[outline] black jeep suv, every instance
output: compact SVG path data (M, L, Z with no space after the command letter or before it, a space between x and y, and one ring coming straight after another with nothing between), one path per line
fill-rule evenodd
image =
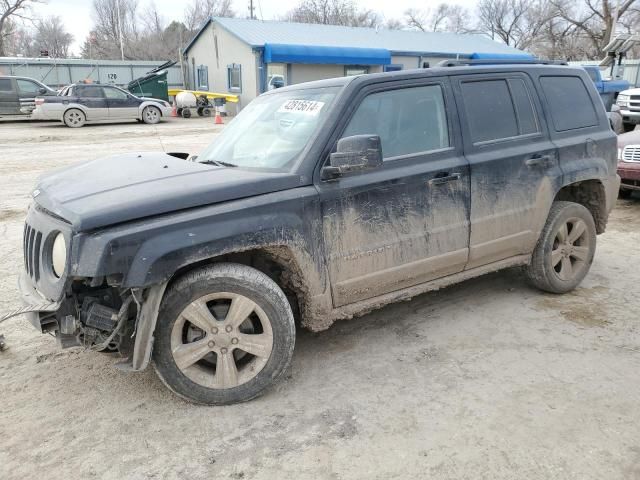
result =
M273 90L254 100L197 159L160 153L133 153L85 163L45 176L36 187L24 230L24 271L19 285L37 330L54 332L63 347L79 345L98 350L119 350L125 358L120 367L138 371L152 362L163 381L175 393L198 403L225 404L248 400L262 393L280 377L292 358L297 321L314 332L379 306L500 269L523 265L532 284L545 291L560 293L574 289L588 272L595 252L596 234L603 233L617 194L616 140L597 92L583 69L544 64L453 64L436 68L333 79Z

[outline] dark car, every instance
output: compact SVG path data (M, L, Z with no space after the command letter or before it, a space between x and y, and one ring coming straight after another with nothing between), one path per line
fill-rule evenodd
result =
M19 285L37 330L54 333L63 347L78 345L97 350L120 350L132 372L146 368L151 360L167 387L182 397L204 404L226 404L253 399L276 381L290 363L296 336L295 321L314 331L390 303L507 267L523 266L530 282L543 291L561 293L573 290L587 274L595 254L596 235L604 231L620 185L616 170L616 140L597 92L584 69L541 64L479 65L454 62L454 66L332 79L276 89L251 101L194 163L162 153L131 153L78 165L43 177L34 191L24 230L24 268Z
M47 86L31 78L14 76L0 76L0 116L29 115L35 107L35 97L56 96L56 92Z
M63 89L57 97L35 98L36 107L32 114L32 118L43 120L59 120L69 127L81 127L87 123L120 120L136 120L151 124L158 123L162 117L170 116L172 106L167 102L162 100L136 96L118 87L110 85L88 84L73 84Z
M636 130L618 136L618 166L617 170L621 180L619 195L622 198L628 198L632 195L633 191L640 191L640 130Z

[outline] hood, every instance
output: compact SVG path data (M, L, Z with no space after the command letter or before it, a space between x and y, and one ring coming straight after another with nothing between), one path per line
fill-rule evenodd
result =
M630 132L621 134L617 136L617 142L618 148L623 148L628 145L640 145L640 130L635 130Z
M84 231L155 215L293 188L300 186L300 176L290 173L258 171L231 167L221 167L182 160L163 153L133 153L104 158L65 168L42 177L33 195L42 207L72 223L75 231Z

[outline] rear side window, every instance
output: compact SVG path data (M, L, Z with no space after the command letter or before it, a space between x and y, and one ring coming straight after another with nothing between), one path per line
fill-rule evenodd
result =
M94 98L103 98L102 88L98 87L75 87L75 94L77 97Z
M358 107L342 136L349 136L363 134L375 134L380 136L384 158L427 152L446 148L450 146L447 118L442 88L438 85L429 85L374 93L366 97Z
M581 78L576 76L545 76L540 78L541 86L548 103L554 127L558 132L594 126L598 125L598 120L592 100Z
M13 91L11 80L9 79L0 79L0 91L9 92Z
M535 133L539 131L538 123L528 90L523 80L519 79L497 79L493 80L471 81L461 83L462 94L471 135L472 142L476 143L504 139Z

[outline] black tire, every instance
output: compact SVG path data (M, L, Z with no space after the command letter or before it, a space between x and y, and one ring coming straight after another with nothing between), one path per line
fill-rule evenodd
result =
M529 282L534 286L544 291L552 293L566 293L576 288L587 274L592 263L595 252L596 242L596 230L593 217L587 208L577 203L562 201L558 201L553 203L544 228L534 250L530 264L525 269ZM566 243L559 240L563 236L570 242L572 235L580 230L584 232L574 242ZM566 262L570 263L567 269L571 274L564 273ZM563 227L567 230L562 234ZM579 251L580 257L575 256ZM575 228L578 224L582 228ZM555 260L557 265L552 265Z
M204 107L202 111L202 116L206 117L210 117L212 114L212 112L210 108L206 107Z
M619 198L624 199L629 199L632 195L633 191L628 189L624 189L622 188L620 189L619 190Z
M290 363L295 343L295 329L293 313L285 295L275 282L262 272L244 265L228 263L222 263L201 268L193 271L178 279L168 290L163 299L156 329L153 356L153 363L157 373L168 388L181 397L196 403L212 405L232 404L251 400L276 383ZM252 301L268 319L273 341L268 357L263 360L257 374L253 374L253 367L238 372L248 372L249 379L231 388L209 387L193 380L193 375L187 373L176 364L171 342L176 338L175 329L179 330L185 322L185 309L204 298L204 304L210 313L215 312L205 298L212 295L224 295L228 293ZM204 356L186 368L198 370L197 375L208 374L209 364ZM204 336L194 340L186 340L185 345L218 337L202 331ZM238 353L246 355L240 346L234 347L227 344L231 358ZM220 352L215 354L216 363L210 367L216 379ZM219 321L222 315L216 312L214 322ZM252 310L246 317L247 321L256 313ZM225 335L221 327L220 336Z
M191 110L187 108L183 108L181 114L183 118L190 118L192 114L191 115Z
M625 133L630 132L635 130L636 125L631 123L623 123L623 129Z
M203 109L202 107L198 107L197 110L197 114L202 117L203 115Z

